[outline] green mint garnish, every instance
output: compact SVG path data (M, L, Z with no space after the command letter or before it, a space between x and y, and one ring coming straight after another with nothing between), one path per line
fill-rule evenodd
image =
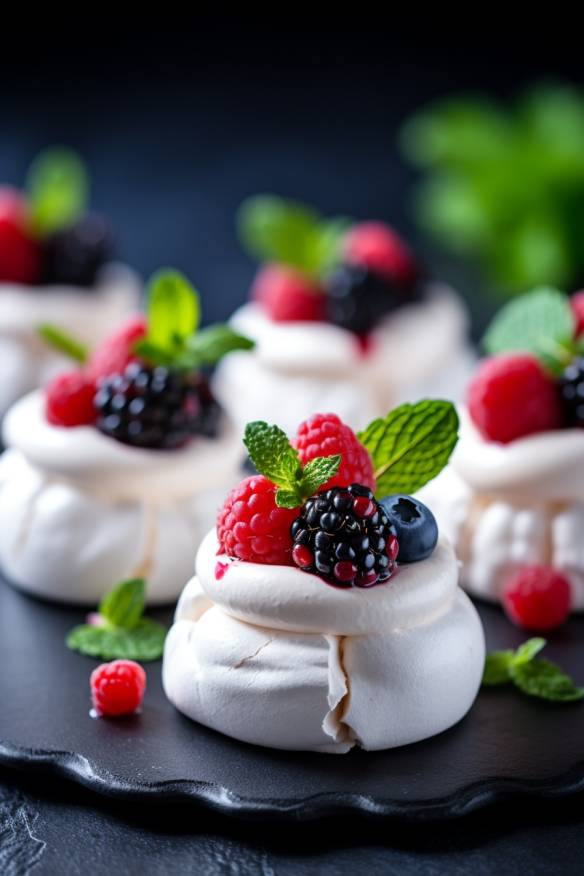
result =
M308 205L271 195L259 195L247 199L240 207L237 222L240 239L248 251L258 260L278 262L292 266L309 276L317 279L327 272L339 260L342 238L348 226L348 220L340 218L323 219L317 211Z
M48 323L44 323L38 329L38 333L50 346L78 363L83 364L87 362L89 355L89 351L86 345L58 327Z
M341 460L340 454L327 457L319 457L302 466L297 450L291 445L287 436L279 427L260 421L256 421L247 424L244 437L244 443L256 470L274 483L278 488L276 495L276 502L279 507L294 508L302 505L304 501L314 494L319 487L337 473Z
M155 346L165 350L171 354L182 349L186 340L197 330L200 320L200 306L199 295L186 278L177 271L164 269L156 272L149 282L148 299L148 340Z
M69 149L57 148L44 151L38 155L30 167L25 184L32 225L37 234L43 236L73 224L87 210L89 183L86 168L77 154Z
M568 297L560 291L550 288L540 288L522 296L508 304L500 310L488 329L483 340L484 347L489 354L494 355L509 352L523 352L533 354L553 373L561 372L576 354L577 348L574 338L575 332L575 322Z
M254 342L248 338L236 332L229 326L225 324L214 324L198 331L187 341L188 356L197 363L197 367L204 366L211 366L215 364L228 353L237 350L251 350L254 346Z
M75 627L67 636L66 643L68 647L88 656L105 659L131 659L145 662L159 659L162 655L166 633L166 629L160 624L143 616L145 605L145 579L131 579L121 583L103 598L98 609L98 623L86 624Z
M174 270L161 270L154 275L149 283L148 304L148 335L135 345L136 353L152 364L180 370L190 371L215 364L226 354L235 350L248 350L254 346L252 341L236 333L229 326L218 324L198 331L200 316L200 305L198 293L183 275Z
M584 249L581 236L573 230L580 226L576 214L584 199L584 92L566 85L549 83L537 85L513 102L497 103L487 96L446 98L416 113L403 129L402 144L408 158L427 172L415 192L415 204L418 220L437 240L461 257L473 260L497 293L516 294L540 283L573 287L584 269Z
M380 496L396 493L414 493L439 474L446 464L458 440L459 420L453 403L440 400L424 400L414 404L404 404L390 412L385 418L376 419L362 432L357 436L372 456L377 487L376 492Z
M512 683L521 691L530 696L554 702L569 702L584 699L584 688L575 686L571 678L562 671L557 665L546 659L536 657L546 644L546 640L541 638L531 638L524 643L515 651L509 650L494 652L487 654L482 684L486 686L494 686Z

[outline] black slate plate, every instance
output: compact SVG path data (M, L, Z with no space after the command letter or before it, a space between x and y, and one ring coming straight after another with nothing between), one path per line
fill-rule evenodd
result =
M312 818L350 811L364 815L418 819L455 817L512 794L552 796L584 790L584 704L552 705L529 699L507 689L482 691L470 714L454 728L430 740L396 750L374 753L355 751L343 756L280 752L239 743L184 719L165 699L160 683L160 664L148 664L148 688L142 714L114 722L89 717L88 677L96 662L68 651L62 644L67 631L82 619L82 612L48 605L31 599L0 582L0 762L26 769L44 769L106 794L131 798L196 802L227 814L248 817L277 817ZM584 618L573 619L550 642L546 653L584 683ZM480 606L490 648L515 646L526 637L512 627L497 608ZM170 612L157 612L160 620L170 621Z

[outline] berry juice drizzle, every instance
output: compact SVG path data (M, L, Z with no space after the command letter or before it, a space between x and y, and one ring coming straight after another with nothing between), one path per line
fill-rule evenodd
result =
M217 561L215 568L215 580L221 580L224 576L229 568L229 564Z

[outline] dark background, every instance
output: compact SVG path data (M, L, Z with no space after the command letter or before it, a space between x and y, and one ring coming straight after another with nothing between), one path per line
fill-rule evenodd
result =
M448 31L421 13L418 22L405 22L394 15L374 20L374 9L351 11L349 25L338 14L326 20L298 8L281 12L283 25L273 26L238 15L179 20L123 26L99 16L65 20L62 28L5 29L0 59L0 180L20 185L28 164L40 148L55 143L73 146L84 156L92 172L92 206L108 215L118 232L120 255L146 275L162 264L184 270L203 294L205 322L225 318L244 297L254 267L238 246L233 221L236 207L245 196L262 190L311 201L325 212L384 219L415 238L406 203L412 174L400 158L396 140L400 124L416 107L452 91L486 90L506 99L535 78L560 76L572 82L582 79L581 48L565 34L555 36L553 15L548 16L546 34L525 29L514 33L507 22L482 22L465 32ZM423 249L426 259L476 302L475 279Z
M206 322L226 317L244 297L254 266L240 250L234 233L233 214L242 197L269 190L313 202L325 212L388 220L408 235L414 235L405 199L413 176L400 159L395 139L401 122L419 105L453 91L486 90L505 99L536 78L557 76L579 83L584 75L579 34L558 31L553 8L545 12L545 32L534 33L534 12L516 31L492 7L472 10L472 22L459 18L447 28L418 7L416 21L405 22L393 11L382 19L374 7L340 9L317 22L314 10L278 7L279 25L238 15L172 20L124 24L104 6L74 9L63 22L40 25L38 9L29 8L27 25L3 23L0 57L0 180L18 185L37 150L56 143L74 146L87 160L93 180L92 206L108 215L119 233L120 255L146 275L163 264L182 268L202 291ZM579 872L582 848L582 800L514 804L456 824L365 828L355 821L319 828L297 824L296 829L236 828L202 815L135 810L41 778L24 780L7 770L0 775L0 799L5 813L25 810L35 833L48 844L36 872L111 872L123 860L125 872L278 872L371 872L454 873ZM473 277L423 247L426 257L459 286L479 314ZM35 861L38 847L24 830L19 841L23 860Z

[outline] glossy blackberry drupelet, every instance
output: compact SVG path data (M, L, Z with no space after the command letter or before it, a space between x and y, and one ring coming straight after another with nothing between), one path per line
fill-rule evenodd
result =
M295 563L304 571L316 574L325 580L339 587L369 587L387 580L393 572L398 551L398 543L395 530L389 521L383 509L375 499L371 490L357 483L346 488L336 487L310 498L304 505L299 516L292 525L291 532L294 543L292 556Z
M94 285L98 272L112 256L114 248L112 232L106 220L96 214L88 214L73 225L53 233L45 239L43 246L43 282L47 284L62 284L89 287Z
M566 426L584 427L584 357L578 357L567 366L559 380L559 391L564 413Z
M343 328L350 330L359 335L365 335L379 323L381 319L407 301L413 300L416 295L414 287L407 289L392 283L390 279L362 266L352 265L341 265L328 279L326 286L327 296L327 313L329 321Z
M103 381L97 391L94 402L98 415L96 427L105 434L123 443L138 447L157 449L174 449L184 445L196 434L212 437L217 433L221 411L206 383L197 375L185 375L159 367L151 368L137 362L131 362L122 375L115 375Z

